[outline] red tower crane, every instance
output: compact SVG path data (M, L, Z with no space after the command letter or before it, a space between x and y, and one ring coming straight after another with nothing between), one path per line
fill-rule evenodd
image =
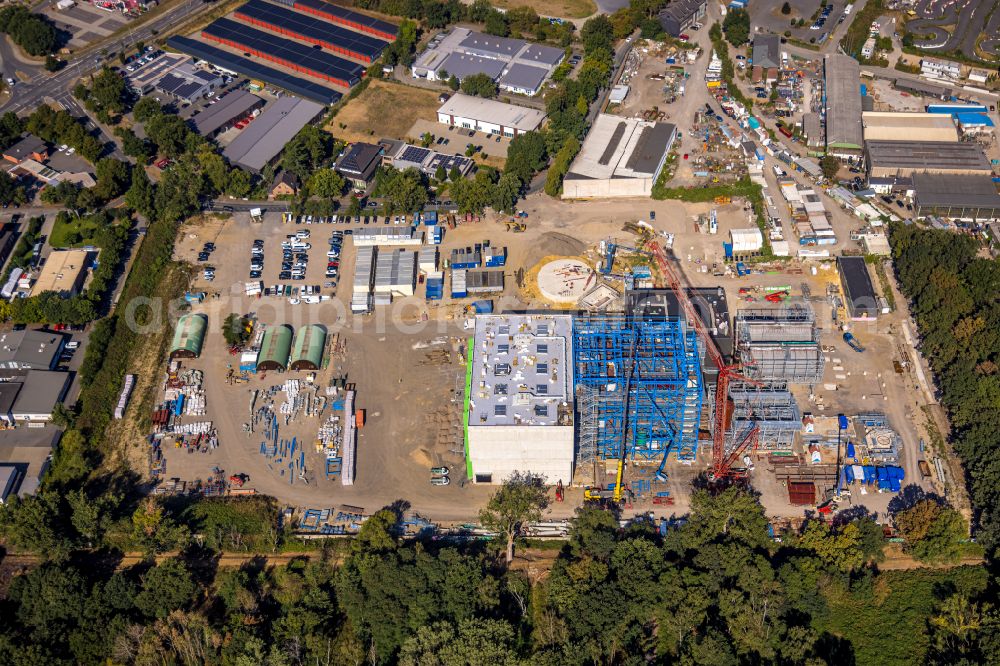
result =
M734 465L745 451L755 449L759 430L755 423L749 431L736 442L732 450L727 454L725 447L725 435L729 385L732 380L744 381L755 384L759 382L741 375L739 363L727 364L721 353L716 346L707 328L695 310L677 272L671 265L664 251L656 241L650 241L646 246L651 253L668 285L673 290L688 323L692 325L703 342L706 352L719 371L715 391L715 406L713 418L713 452L712 478L719 480L728 477L739 476L743 474L734 469Z

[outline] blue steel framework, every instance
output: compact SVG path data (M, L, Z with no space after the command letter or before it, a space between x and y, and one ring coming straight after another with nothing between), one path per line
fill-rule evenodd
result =
M680 461L693 461L697 454L698 436L704 391L701 368L701 354L696 331L686 326L681 318L634 318L621 315L581 315L574 318L573 343L576 392L578 461L620 458L628 403L627 458L646 461L660 460L672 450ZM633 341L635 345L635 369L627 402L624 394Z

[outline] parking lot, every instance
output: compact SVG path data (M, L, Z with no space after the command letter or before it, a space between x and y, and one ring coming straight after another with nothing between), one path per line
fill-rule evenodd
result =
M64 10L57 9L53 0L48 6L41 10L42 14L52 21L56 28L70 35L66 46L72 49L78 49L104 38L108 37L127 24L131 19L116 10L104 10L86 2L82 2Z
M823 44L836 27L850 19L850 15L844 15L844 8L851 3L844 0L835 0L822 7L820 0L788 0L792 11L787 16L780 11L784 2L766 2L750 3L749 10L752 24L757 30L766 31L781 35L785 35L802 42L813 44ZM798 25L798 21L804 21L803 25Z

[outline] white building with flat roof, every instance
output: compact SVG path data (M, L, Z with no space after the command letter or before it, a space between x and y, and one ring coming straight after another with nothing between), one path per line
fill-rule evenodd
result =
M584 142L580 152L574 160L564 180L562 199L576 199L649 196L676 138L676 127L670 123L650 122L637 119L601 114L596 119Z
M925 58L920 61L921 69L921 75L933 78L953 80L958 80L961 70L961 65L955 62L930 58Z
M438 110L438 119L440 123L507 137L513 137L526 132L536 130L541 126L546 117L544 111L504 103L493 100L458 93L449 98Z
M485 74L498 83L499 87L504 91L531 96L537 94L554 70L566 56L563 49L513 38L492 36L455 26L450 32L440 34L431 39L426 49L417 58L411 68L411 75L415 78L425 78L429 80L446 80L454 75L460 81L470 75Z
M472 479L477 483L499 484L516 472L539 476L548 484L572 482L574 460L572 318L568 315L495 314L476 316L472 356L467 435L468 461Z

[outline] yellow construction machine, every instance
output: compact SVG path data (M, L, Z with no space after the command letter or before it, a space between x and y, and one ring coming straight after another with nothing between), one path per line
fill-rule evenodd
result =
M522 233L526 231L526 226L523 222L519 222L512 220L506 222L506 230L515 233Z

